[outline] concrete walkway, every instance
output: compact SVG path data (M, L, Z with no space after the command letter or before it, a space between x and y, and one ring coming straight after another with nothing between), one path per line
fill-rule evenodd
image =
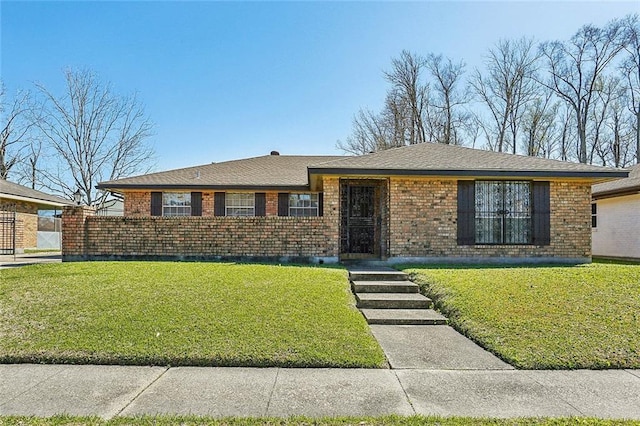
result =
M24 254L24 253L13 255L0 255L0 269L43 263L56 263L61 262L61 252L43 252L41 253L34 253Z
M505 417L532 416L594 416L598 417L640 419L640 370L574 371L450 370L405 369L401 370L240 368L85 366L25 365L0 365L0 414L47 416L62 413L73 415L98 415L104 418L142 414L161 414L227 416L375 416L389 414L407 415L422 414Z

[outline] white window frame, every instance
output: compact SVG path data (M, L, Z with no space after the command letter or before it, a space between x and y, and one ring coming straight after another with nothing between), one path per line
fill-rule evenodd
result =
M191 192L162 192L162 216L168 217L183 216L191 216Z
M255 216L255 193L227 193L225 197L225 216L234 217L250 217Z
M296 217L319 217L319 193L289 193L289 216Z

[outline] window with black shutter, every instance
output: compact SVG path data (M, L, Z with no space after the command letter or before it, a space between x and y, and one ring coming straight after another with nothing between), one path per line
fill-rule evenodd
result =
M202 216L202 192L191 192L191 216Z
M279 193L278 196L278 216L289 216L289 193Z
M225 216L225 193L223 192L215 192L214 195L214 216Z
M255 193L255 216L266 216L266 193Z
M458 245L487 244L491 245L508 244L525 244L546 245L550 244L550 225L549 182L509 181L458 181L458 218L457 239Z
M533 189L532 236L532 243L536 245L550 245L550 182L546 181L532 182Z
M457 212L457 241L458 245L470 245L475 244L475 181L458 181Z
M150 210L151 216L162 216L162 212L163 202L162 192L151 192L151 203Z

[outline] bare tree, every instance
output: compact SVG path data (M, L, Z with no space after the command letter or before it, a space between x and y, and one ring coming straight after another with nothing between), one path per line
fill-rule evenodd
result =
M425 63L432 77L428 99L428 108L429 116L428 123L429 131L432 136L432 142L448 144L461 144L461 138L460 131L468 120L468 115L460 108L469 102L469 95L460 88L465 71L465 65L463 61L455 63L449 58L445 58L441 55L430 54L427 58Z
M98 181L116 179L136 173L148 171L153 151L146 141L152 131L152 125L135 97L122 97L114 94L109 84L103 84L93 72L86 70L73 70L69 69L64 72L66 81L65 93L57 97L42 85L36 85L44 99L44 106L42 116L37 125L44 141L55 154L58 161L49 162L43 172L45 186L70 198L78 188L82 194L82 201L89 205L101 202L107 197L107 193L98 193L95 186Z
M470 85L479 98L487 107L490 114L490 121L485 124L487 133L492 139L491 147L500 152L507 151L510 145L512 154L517 152L518 133L521 126L521 119L528 103L537 97L539 86L533 78L537 70L539 55L535 52L533 39L522 38L518 40L500 40L494 47L489 49L485 62L486 73L483 74L477 69L470 80Z
M24 185L27 185L33 189L40 189L42 180L40 176L41 172L39 168L43 154L43 149L41 141L37 140L33 140L28 146L22 158L22 160L17 166L16 172L17 178L17 182Z
M542 90L537 97L527 104L524 114L522 115L521 122L524 138L525 151L527 155L548 158L554 157L558 139L558 125L556 118L559 107L558 103L554 101L553 92L546 90Z
M590 111L593 105L597 82L608 66L625 46L625 36L621 20L613 20L602 28L591 25L585 25L567 42L556 41L542 43L541 52L546 61L550 80L541 82L553 90L560 98L570 106L575 116L578 139L578 158L581 163L586 163L588 158L587 139L587 130Z
M632 124L627 106L628 102L627 98L628 94L627 88L620 77L613 75L603 77L599 80L595 94L593 107L590 114L588 128L591 144L589 148L589 161L593 163L597 162L603 165L622 167L628 165L630 153L633 158Z
M22 154L29 143L29 131L32 126L32 122L27 119L29 112L29 92L20 93L14 98L13 102L6 102L4 86L0 83L0 179L7 179L11 170L22 159Z
M361 155L377 151L384 148L388 143L389 133L388 126L383 117L377 115L370 110L366 109L362 109L353 117L352 124L352 131L350 136L348 136L345 142L338 141L337 147L345 152L357 155Z
M387 80L392 86L387 101L387 108L389 105L389 100L392 99L396 106L401 105L400 109L409 113L408 120L408 144L413 144L426 142L426 134L423 119L423 115L427 104L428 86L423 82L425 66L425 59L418 55L403 50L398 58L392 58L392 70L384 73Z
M625 57L620 68L627 82L629 103L628 108L634 116L635 144L635 152L636 162L640 164L640 20L637 14L625 17L623 25L625 29L627 42L625 48Z

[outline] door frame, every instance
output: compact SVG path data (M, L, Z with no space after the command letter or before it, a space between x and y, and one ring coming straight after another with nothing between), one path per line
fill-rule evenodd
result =
M389 178L340 178L339 184L340 190L340 229L339 233L340 243L340 260L380 260L388 258L389 248ZM374 243L374 253L350 253L348 249L349 233L349 222L348 220L349 198L350 193L349 188L355 186L370 186L374 187L374 233L373 237Z

